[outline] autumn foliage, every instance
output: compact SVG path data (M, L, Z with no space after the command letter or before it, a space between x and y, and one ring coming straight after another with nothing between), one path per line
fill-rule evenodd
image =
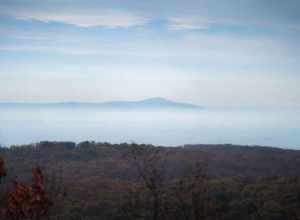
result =
M6 206L2 212L2 216L6 219L16 220L25 219L39 219L47 215L50 205L51 207L51 202L45 190L44 182L44 178L41 170L37 165L32 171L32 184L30 185L25 184L18 181L14 181L14 187L12 191L8 193ZM4 167L4 163L1 158L0 167L0 174L2 175L6 174Z
M5 164L3 159L0 157L0 181L1 183L1 179L6 176Z
M43 142L35 144L20 146L13 146L9 148L0 148L0 154L5 158L5 162L0 163L1 176L7 175L0 186L0 211L4 210L1 220L94 220L98 219L113 220L252 220L300 220L300 151L253 146L215 145L198 145L179 147L158 147L150 145L97 143L91 142L74 143L70 142ZM30 167L35 167L36 162L43 167L42 171L38 168L34 168L32 181ZM18 176L18 180L12 184L13 176Z

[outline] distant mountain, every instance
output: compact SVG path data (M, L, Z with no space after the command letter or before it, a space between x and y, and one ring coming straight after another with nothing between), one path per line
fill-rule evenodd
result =
M200 108L200 106L195 105L186 103L176 102L165 99L164 98L156 97L157 98L152 98L139 101L117 101L101 103L98 103L98 106L109 107L128 108L186 108L184 109L189 108Z
M49 103L0 103L0 108L3 107L67 107L74 107L78 108L85 107L104 108L125 109L182 109L201 109L202 107L188 103L176 102L164 98L158 97L146 99L139 101L122 101L100 102L71 102Z

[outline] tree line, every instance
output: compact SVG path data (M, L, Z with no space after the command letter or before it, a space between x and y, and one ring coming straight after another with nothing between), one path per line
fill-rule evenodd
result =
M271 171L255 176L245 168L249 175L243 175L244 164L239 162L238 155L246 160L250 158L258 163L256 167L251 166L258 173L275 160L280 166L293 167L298 163L294 154L298 155L298 151L283 151L275 149L252 149L233 146L223 146L208 148L194 147L188 146L184 148L164 148L145 145L129 144L113 145L106 143L83 142L77 145L72 143L43 142L35 145L20 146L7 149L0 149L1 158L0 165L1 187L1 213L2 219L63 219L78 220L82 219L91 220L97 219L164 220L228 220L232 219L251 220L300 220L300 179L296 171L283 173ZM222 175L214 173L211 166L220 166L210 156L222 157L226 155L223 151L227 152L228 160L236 159L235 163L222 162L229 174ZM230 175L231 168L236 175ZM237 171L242 172L239 176ZM265 161L261 162L262 157Z

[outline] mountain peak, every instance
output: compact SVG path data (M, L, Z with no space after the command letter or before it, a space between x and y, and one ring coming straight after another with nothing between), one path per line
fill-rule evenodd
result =
M142 102L155 102L159 103L163 102L168 103L173 102L169 100L162 97L153 97L151 98L150 98L142 100Z
M137 104L141 106L154 107L161 108L159 107L168 108L199 108L199 106L187 103L178 102L166 99L167 98L159 97L152 97L154 98L143 99L145 100L134 102Z

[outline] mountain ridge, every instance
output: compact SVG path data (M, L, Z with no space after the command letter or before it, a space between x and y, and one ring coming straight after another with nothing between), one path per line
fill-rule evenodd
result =
M145 99L136 101L121 101L115 100L117 101L97 102L80 102L74 101L58 102L36 103L30 102L32 103L18 102L0 102L0 107L6 106L11 107L11 106L18 107L33 107L31 106L40 107L87 107L110 108L169 108L200 109L204 107L198 105L182 102L177 102L167 99L160 97L153 97Z

